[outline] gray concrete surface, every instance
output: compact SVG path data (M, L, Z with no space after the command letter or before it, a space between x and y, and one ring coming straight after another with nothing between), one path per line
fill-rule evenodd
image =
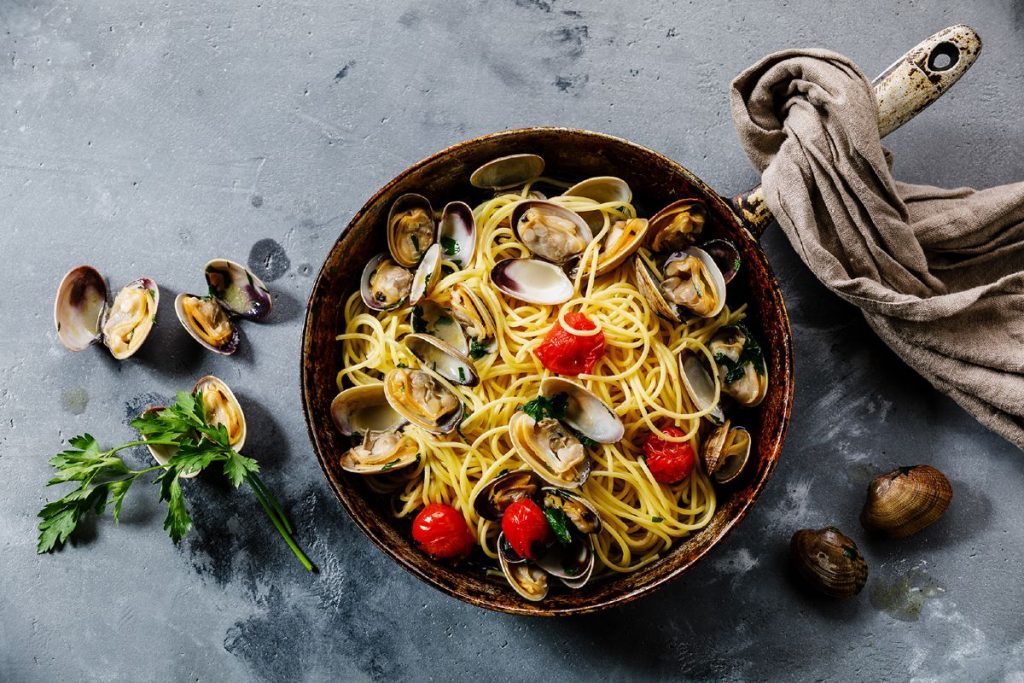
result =
M890 140L900 178L945 185L989 185L1024 178L1024 6L1016 2L658 2L539 0L344 2L62 2L0 3L3 49L0 82L0 672L1 680L573 680L1024 680L1024 522L1022 453L988 433L909 371L873 337L857 314L818 286L777 232L765 238L792 315L798 364L795 416L781 465L755 512L713 556L656 596L605 614L573 620L538 621L492 614L444 597L391 564L358 532L330 494L308 444L297 392L301 311L320 261L350 216L374 190L414 161L451 143L497 129L534 124L578 126L625 136L678 159L725 193L744 189L756 180L734 138L726 89L734 74L769 51L792 46L826 46L845 52L873 74L930 32L962 20L977 26L986 43L980 63L953 92ZM88 429L107 443L132 437L128 419L209 371L226 378L242 397L253 429L247 449L263 460L267 480L287 501L321 575L304 574L248 498L200 481L186 491L198 528L177 548L165 537L152 491L133 493L119 528L107 520L90 526L73 547L51 557L34 555L36 512L48 495L46 458L69 436ZM268 278L276 300L272 325L245 325L243 350L234 358L213 357L186 338L165 302L154 338L136 359L117 364L100 348L72 355L55 340L50 311L55 286L65 269L87 261L119 285L145 273L161 283L165 300L202 284L202 263L217 255L248 261ZM860 598L836 605L800 594L784 574L785 546L795 528L835 523L856 533L863 488L872 472L912 462L932 463L950 474L956 499L941 523L905 543L862 543L872 571Z

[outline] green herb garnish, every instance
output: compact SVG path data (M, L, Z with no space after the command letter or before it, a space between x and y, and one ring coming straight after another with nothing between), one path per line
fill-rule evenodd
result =
M557 540L563 545L569 545L572 541L572 537L569 528L570 523L567 516L564 511L558 508L545 508L544 513L545 517Z
M752 365L756 373L763 376L766 372L766 368L762 350L748 329L742 323L734 326L745 338L744 346L737 360L733 361L730 357L720 351L714 355L715 362L727 368L724 380L725 384L731 384L743 378L745 371L745 367L748 362Z
M463 367L459 366L458 369L459 378L461 383L465 383L466 379L465 376L465 372Z
M660 523L664 521L662 517L658 516L653 516L650 520L654 523Z
M57 500L47 503L40 512L37 553L50 552L63 546L85 516L103 514L111 502L114 521L118 521L127 491L141 476L157 472L153 483L160 484L159 499L168 505L164 526L174 543L180 541L192 527L192 521L185 504L180 476L202 471L216 463L222 463L223 471L235 488L246 482L274 526L306 570L314 570L313 564L293 538L294 530L280 503L258 476L259 466L255 460L241 455L231 447L227 430L223 425L207 422L201 391L195 395L179 392L173 405L156 412L144 414L130 423L143 438L104 451L93 436L84 434L69 439L70 447L48 460L56 471L46 486L78 481L78 487ZM168 462L137 470L128 467L116 452L140 445L174 446L177 450Z
M564 419L568 404L568 394L560 393L552 399L542 396L538 396L523 405L519 409L527 414L537 422L549 417L559 420Z
M441 245L444 252L447 256L454 256L459 253L461 249L459 244L451 237L443 236L440 240Z
M485 344L482 343L475 338L470 340L469 354L474 359L479 359L489 354L490 352Z

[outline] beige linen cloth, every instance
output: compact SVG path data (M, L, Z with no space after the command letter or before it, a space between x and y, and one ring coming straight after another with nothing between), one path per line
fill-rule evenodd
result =
M731 109L743 147L762 177L767 203L798 254L823 284L843 299L859 307L875 332L911 367L990 428L1024 449L1024 182L976 191L969 188L947 189L898 182L892 178L889 159L880 142L875 101L871 85L855 64L839 54L820 50L793 50L770 55L738 76L732 84ZM1007 159L1017 143L1007 144Z

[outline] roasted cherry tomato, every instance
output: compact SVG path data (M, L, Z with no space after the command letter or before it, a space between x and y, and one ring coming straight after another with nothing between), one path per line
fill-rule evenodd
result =
M647 465L656 481L663 484L675 484L681 482L692 473L695 463L695 453L688 442L673 442L667 441L652 433L647 438L643 446ZM659 429L665 434L675 437L682 437L686 434L677 427L670 425L659 425Z
M534 353L544 366L553 372L563 375L576 376L583 373L590 373L597 361L603 355L605 348L605 339L602 332L587 336L574 334L563 327L560 323L556 322ZM571 327L578 330L594 330L597 326L582 313L574 312L565 315L565 321Z
M542 554L545 547L552 539L552 533L545 515L537 504L529 498L523 498L511 504L504 512L501 524L505 538L514 551L522 557L535 560Z
M469 555L476 543L476 539L468 527L462 514L450 505L434 503L423 508L415 518L412 531L413 538L423 551L437 559L462 559Z

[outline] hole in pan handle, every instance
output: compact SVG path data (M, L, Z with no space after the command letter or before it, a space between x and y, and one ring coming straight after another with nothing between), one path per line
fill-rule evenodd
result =
M898 59L873 81L879 116L879 132L883 137L894 131L926 108L948 90L976 61L982 49L981 38L973 28L964 24L958 24L939 31L923 41ZM772 221L772 216L765 203L761 186L732 197L730 203L750 233L756 237L760 236Z

